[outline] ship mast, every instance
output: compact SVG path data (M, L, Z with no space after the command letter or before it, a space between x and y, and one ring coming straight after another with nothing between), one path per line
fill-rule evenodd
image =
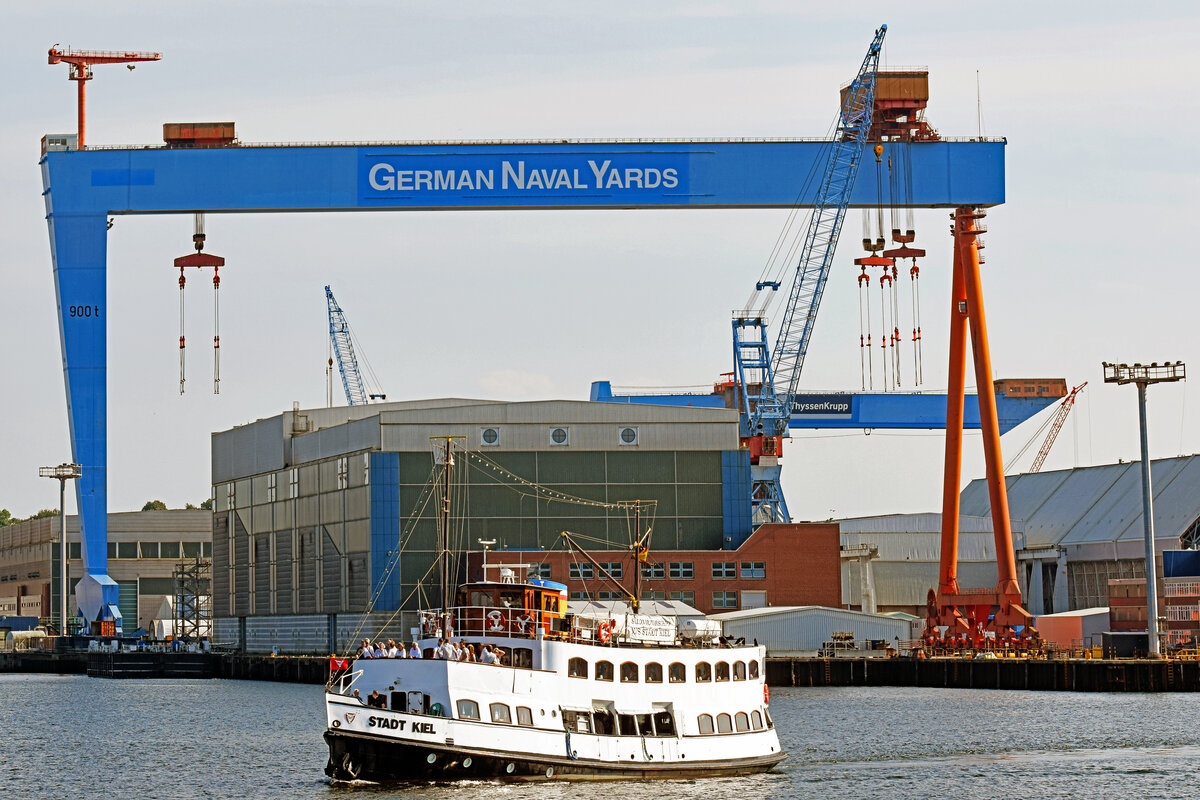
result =
M443 494L439 517L439 538L438 545L439 551L441 586L440 613L441 629L444 636L449 636L450 599L450 554L449 549L450 529L450 504L451 474L454 463L451 449L452 437L447 436L443 445Z
M634 590L631 605L634 614L639 613L640 607L641 583L641 568L643 548L641 540L640 521L640 500L636 500L634 507L634 539L633 552Z

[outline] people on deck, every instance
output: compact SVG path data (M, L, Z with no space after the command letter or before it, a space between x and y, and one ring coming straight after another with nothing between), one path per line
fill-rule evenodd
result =
M357 652L356 657L362 659L368 659L373 657L373 649L369 640L367 639L363 639L360 647Z
M409 658L418 659L422 658L422 654L420 650L416 641L414 640L411 644L411 648L408 656Z

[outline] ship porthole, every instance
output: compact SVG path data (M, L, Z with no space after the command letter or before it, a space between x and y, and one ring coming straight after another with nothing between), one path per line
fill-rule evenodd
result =
M515 771L515 765L513 762L509 762L506 767L506 772L510 774Z
M331 725L335 728L339 728L341 724L339 720L334 720Z
M555 771L553 767L549 767L545 770L545 774L547 778L553 778Z
M437 759L437 755L434 753L429 753L426 759L429 764L434 764Z
M473 762L471 758L469 756L463 760L462 765L465 768L470 768Z

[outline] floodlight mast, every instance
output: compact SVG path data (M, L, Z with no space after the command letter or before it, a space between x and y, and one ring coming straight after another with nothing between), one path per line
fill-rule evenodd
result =
M1105 383L1125 384L1134 383L1138 390L1143 507L1147 611L1147 635L1148 655L1153 658L1161 657L1158 625L1157 574L1155 555L1153 513L1153 498L1148 443L1146 404L1146 389L1149 384L1182 380L1186 378L1186 367L1182 361L1155 363L1149 365L1102 362Z
M60 527L60 601L59 634L65 636L67 632L68 606L67 596L68 582L68 555L65 504L65 481L81 477L81 465L72 463L64 463L54 467L39 467L39 476L58 479L60 483L60 501L59 505Z

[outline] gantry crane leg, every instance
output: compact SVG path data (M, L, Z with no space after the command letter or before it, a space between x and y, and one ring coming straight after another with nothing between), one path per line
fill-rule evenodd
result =
M978 638L984 629L993 631L999 636L1010 635L1014 627L1030 628L1031 617L1021 606L1021 594L1017 579L1006 488L1004 479L998 419L994 393L983 390L993 383L981 280L977 236L983 231L975 222L984 216L981 210L961 206L954 214L953 234L955 239L948 380L941 557L938 589L930 592L927 625L929 634L937 626L948 626L952 634L972 633ZM959 492L961 469L963 401L965 392L965 337L970 328L975 378L979 393L980 420L999 578L994 590L960 588L957 579Z

